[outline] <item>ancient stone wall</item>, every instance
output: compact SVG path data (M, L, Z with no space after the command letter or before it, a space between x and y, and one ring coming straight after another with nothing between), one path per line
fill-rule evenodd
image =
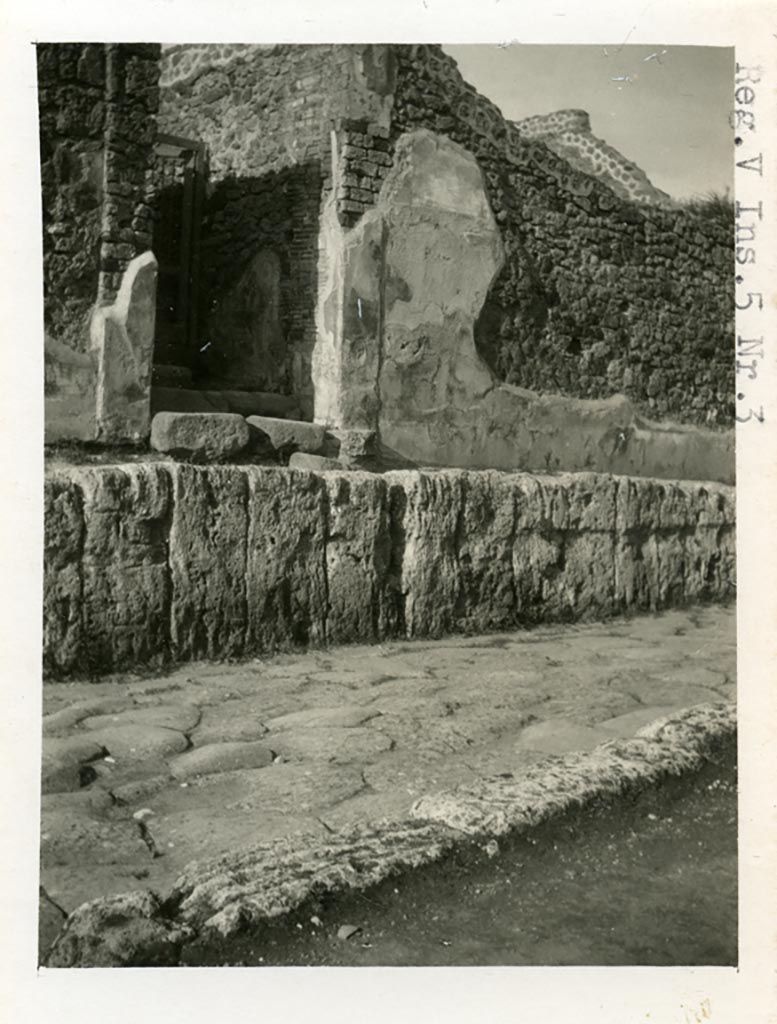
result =
M488 101L463 80L453 60L435 46L393 46L396 63L392 139L420 126L450 137L474 154L483 172L491 207L500 227L507 259L488 296L475 332L480 352L501 380L533 390L587 398L624 394L653 417L725 426L733 423L733 225L683 209L666 209L622 201L605 185L573 169L538 140L529 140Z
M538 139L575 169L604 182L620 198L646 204L673 207L678 205L668 194L655 187L643 170L592 132L589 115L585 110L567 109L544 115L535 115L514 123L525 140Z
M46 329L53 337L77 351L84 351L88 344L87 321L97 296L101 249L101 217L104 176L104 145L106 114L106 53L103 45L41 44L37 49L40 120L40 144L43 226L43 262Z
M46 328L55 339L81 352L89 346L86 326L94 301L113 302L123 273L132 258L151 247L151 212L145 191L145 174L156 133L155 113L158 100L158 47L149 45L41 44L37 47L43 220L43 251Z
M203 301L211 376L239 376L253 386L310 394L311 353L315 339L316 239L335 157L337 219L347 231L375 203L400 134L423 126L470 149L479 162L507 253L504 267L490 289L477 325L478 350L500 380L537 391L592 399L624 394L652 418L729 426L734 415L731 346L733 325L732 226L685 209L630 202L615 193L625 166L613 170L612 188L573 168L543 144L536 131L558 125L528 123L525 135L460 76L454 61L435 46L200 46L169 47L163 60L162 130L206 141L212 156L212 188L206 214ZM268 252L279 261L279 291L259 300L261 311L245 299ZM266 342L266 329L255 327L275 297L279 308L274 341ZM243 366L240 352L254 353ZM624 177L622 194L634 183ZM579 118L569 128L580 134Z
M113 303L119 291L123 274L132 259L151 249L153 213L150 178L153 150L157 132L157 113L159 101L159 46L152 44L111 44L106 47L105 197L102 210L100 300L104 304Z
M210 154L209 185L203 224L200 318L203 345L208 343L206 372L210 380L301 395L312 411L310 360L315 338L319 219L322 197L331 187L332 133L342 133L339 150L356 142L348 137L366 116L376 126L375 147L387 164L387 116L377 125L388 85L372 46L313 45L309 46L188 45L164 49L160 131L206 143ZM354 214L357 191L345 191L337 198L344 218ZM352 190L361 184L361 174L351 176Z
M541 394L500 381L476 347L477 322L490 288L510 260L476 160L470 152L446 136L420 129L402 135L394 144L393 163L373 204L348 231L342 229L331 203L324 212L325 240L330 256L330 272L320 282L319 337L314 363L316 378L316 418L349 430L377 431L384 454L424 466L456 466L477 469L594 471L679 479L704 479L734 482L734 432L644 418L623 394L600 400Z
M330 112L334 97L345 87L347 54L332 46L202 47L171 48L164 54L160 127L167 133L206 142L210 159L208 196L204 210L199 310L202 344L208 344L206 368L212 380L289 394L305 385L305 353L312 348L315 329L312 312L316 295L318 219L324 178L329 174Z
M112 305L118 295L124 273L134 258L150 249L152 216L145 178L156 133L155 113L158 100L158 46L139 44L41 44L37 47L43 223L43 252L45 347L46 439L72 438L94 441L101 433L95 405L99 354L93 351L89 325L95 307Z
M173 660L240 657L302 643L378 642L386 638L434 636L457 630L508 629L535 622L581 619L731 597L734 587L734 491L727 486L586 474L547 476L468 471L316 474L296 470L250 466L199 467L156 463L59 469L46 479L44 662L48 675L91 674Z

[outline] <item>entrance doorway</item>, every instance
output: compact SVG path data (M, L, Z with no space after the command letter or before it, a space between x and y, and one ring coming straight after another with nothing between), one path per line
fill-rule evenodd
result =
M204 143L168 135L159 135L155 145L153 166L155 217L153 240L153 249L159 266L154 364L191 367L197 343L197 299L200 247L200 229L206 173L206 149Z

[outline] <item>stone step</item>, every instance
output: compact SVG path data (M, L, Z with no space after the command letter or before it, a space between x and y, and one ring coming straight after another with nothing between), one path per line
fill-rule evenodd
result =
M283 419L297 419L300 414L299 403L295 397L263 392L233 390L213 390L155 385L151 390L151 415L161 412L233 412L245 417L256 415Z

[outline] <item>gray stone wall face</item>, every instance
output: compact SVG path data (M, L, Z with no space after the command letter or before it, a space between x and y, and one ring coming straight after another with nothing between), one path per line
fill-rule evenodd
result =
M99 299L103 303L112 303L120 286L123 273L131 260L152 247L153 211L150 176L157 129L157 113L159 102L159 46L151 44L113 44L106 47L106 138L105 195L102 217Z
M37 49L39 102L40 106L40 147L43 223L43 258L45 326L51 335L76 350L83 351L88 345L87 325L89 314L97 296L101 241L101 208L103 183L105 110L105 49L102 45L40 44Z
M594 399L622 392L653 417L728 427L733 421L734 397L733 366L733 225L703 218L689 210L636 205L617 198L607 187L573 170L539 141L528 140L462 78L454 62L437 46L393 46L396 68L392 138L421 126L448 136L471 151L480 163L493 211L502 232L507 260L492 286L476 332L479 350L500 379L529 389Z
M88 348L88 319L95 301L110 303L115 298L123 272L133 257L150 248L150 212L145 193L145 173L156 132L155 114L158 97L158 47L149 45L39 44L37 50L40 118L40 140L43 218L44 305L46 330L56 340L81 353Z
M589 473L545 475L465 471L320 474L284 468L137 463L120 466L71 467L51 473L45 487L44 668L51 677L94 674L142 665L207 658L244 657L300 644L373 643L389 638L437 636L462 630L510 629L540 621L572 621L732 597L734 590L734 490L721 484L649 480Z

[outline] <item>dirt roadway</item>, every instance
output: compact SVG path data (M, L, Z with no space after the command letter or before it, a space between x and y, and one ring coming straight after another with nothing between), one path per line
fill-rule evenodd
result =
M549 754L588 750L607 739L632 736L641 726L672 709L735 697L735 608L709 607L597 624L544 627L522 633L344 648L274 657L236 665L194 664L155 677L122 675L96 683L54 683L44 686L44 749L40 878L51 900L68 911L94 897L137 889L168 890L187 862L238 850L247 844L299 832L328 834L346 824L403 816L421 795L497 773L517 771ZM53 932L62 921L48 903L44 926Z

